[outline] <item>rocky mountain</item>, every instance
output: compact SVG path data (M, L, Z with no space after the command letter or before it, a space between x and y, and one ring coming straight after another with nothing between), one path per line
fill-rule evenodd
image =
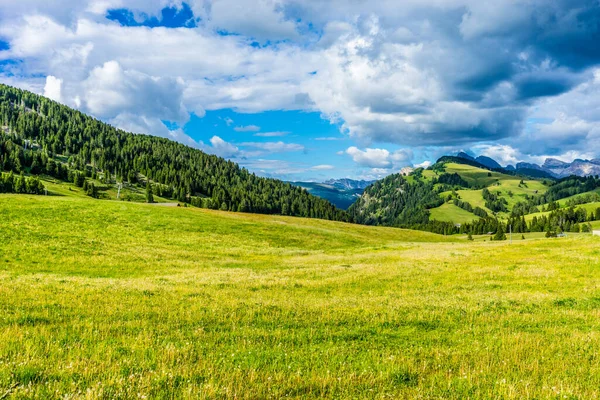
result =
M557 177L564 177L572 175L583 176L600 175L600 160L585 160L577 159L570 163L566 163L555 159L547 158L541 168L550 172Z
M331 186L340 190L351 190L358 189L363 190L367 187L371 185L374 181L356 180L345 178L341 179L331 179L322 183Z
M502 169L506 171L538 178L564 178L572 175L581 176L600 175L600 159L586 160L577 159L569 163L553 158L547 158L541 166L535 163L521 162L517 163L516 166L510 165L503 167L496 161L490 157L484 156L473 157L464 152L460 152L455 156L465 160L474 161L491 169L497 170Z

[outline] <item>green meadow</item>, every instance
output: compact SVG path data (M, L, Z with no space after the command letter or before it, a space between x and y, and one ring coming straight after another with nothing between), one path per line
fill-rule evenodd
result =
M454 205L453 203L445 203L438 207L430 209L430 218L434 220L446 222L463 223L473 222L472 221L478 218L474 214Z
M63 196L0 195L0 399L104 399L291 398L588 399L600 397L600 238L582 234L554 240L535 236L510 242L469 241L460 236L444 237L428 233L278 216L265 216L91 199L67 194Z

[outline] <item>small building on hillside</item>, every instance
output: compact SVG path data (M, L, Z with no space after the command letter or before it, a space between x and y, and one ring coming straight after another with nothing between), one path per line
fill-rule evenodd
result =
M600 236L600 230L594 230L593 233L594 236Z

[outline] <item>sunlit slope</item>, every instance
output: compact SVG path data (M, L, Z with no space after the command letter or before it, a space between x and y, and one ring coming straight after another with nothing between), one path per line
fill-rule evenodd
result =
M466 223L470 222L477 217L472 213L462 209L458 207L451 203L446 203L441 206L436 208L430 209L430 218L434 220L446 222L462 223Z
M224 212L184 207L173 207L72 197L0 195L0 228L3 232L3 246L6 257L19 255L25 269L31 267L36 270L96 275L151 273L162 273L182 265L201 267L242 263L259 267L274 261L280 252L337 250L378 247L399 242L441 241L456 240L428 233L380 227L373 227L299 218Z
M451 174L456 173L460 175L472 188L456 190L462 201L468 202L472 207L479 207L483 209L491 215L492 211L488 209L482 196L482 188L486 188L491 192L506 200L509 212L517 202L525 201L526 196L533 196L542 194L546 192L548 182L544 183L544 179L530 179L487 170L470 165L454 163L449 163L445 165L445 172ZM455 213L450 212L450 207L431 209L431 218L441 221L454 222L466 222L480 218L471 213L471 217L469 220L466 215L461 215L460 220L453 220ZM448 191L440 194L444 199L452 192ZM505 217L510 213L498 213L501 218Z

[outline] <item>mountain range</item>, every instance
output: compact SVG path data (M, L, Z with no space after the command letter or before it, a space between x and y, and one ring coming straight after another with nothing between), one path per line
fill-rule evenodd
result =
M345 178L341 179L331 179L324 182L289 182L292 184L303 188L313 195L327 200L340 209L345 210L349 208L362 194L367 187L374 183L374 181L358 180Z
M364 190L367 187L371 185L374 181L368 180L355 180L347 178L340 179L331 179L323 182L323 184L332 186L335 188L342 190L349 190L360 189Z
M464 152L460 152L455 156L457 157L476 162L494 170L502 170L510 172L542 178L547 177L557 178L558 179L574 175L583 177L600 175L600 159L585 160L577 159L571 162L566 162L553 158L547 158L541 166L535 163L519 162L515 166L511 165L503 167L496 161L490 157L482 156L474 157Z

